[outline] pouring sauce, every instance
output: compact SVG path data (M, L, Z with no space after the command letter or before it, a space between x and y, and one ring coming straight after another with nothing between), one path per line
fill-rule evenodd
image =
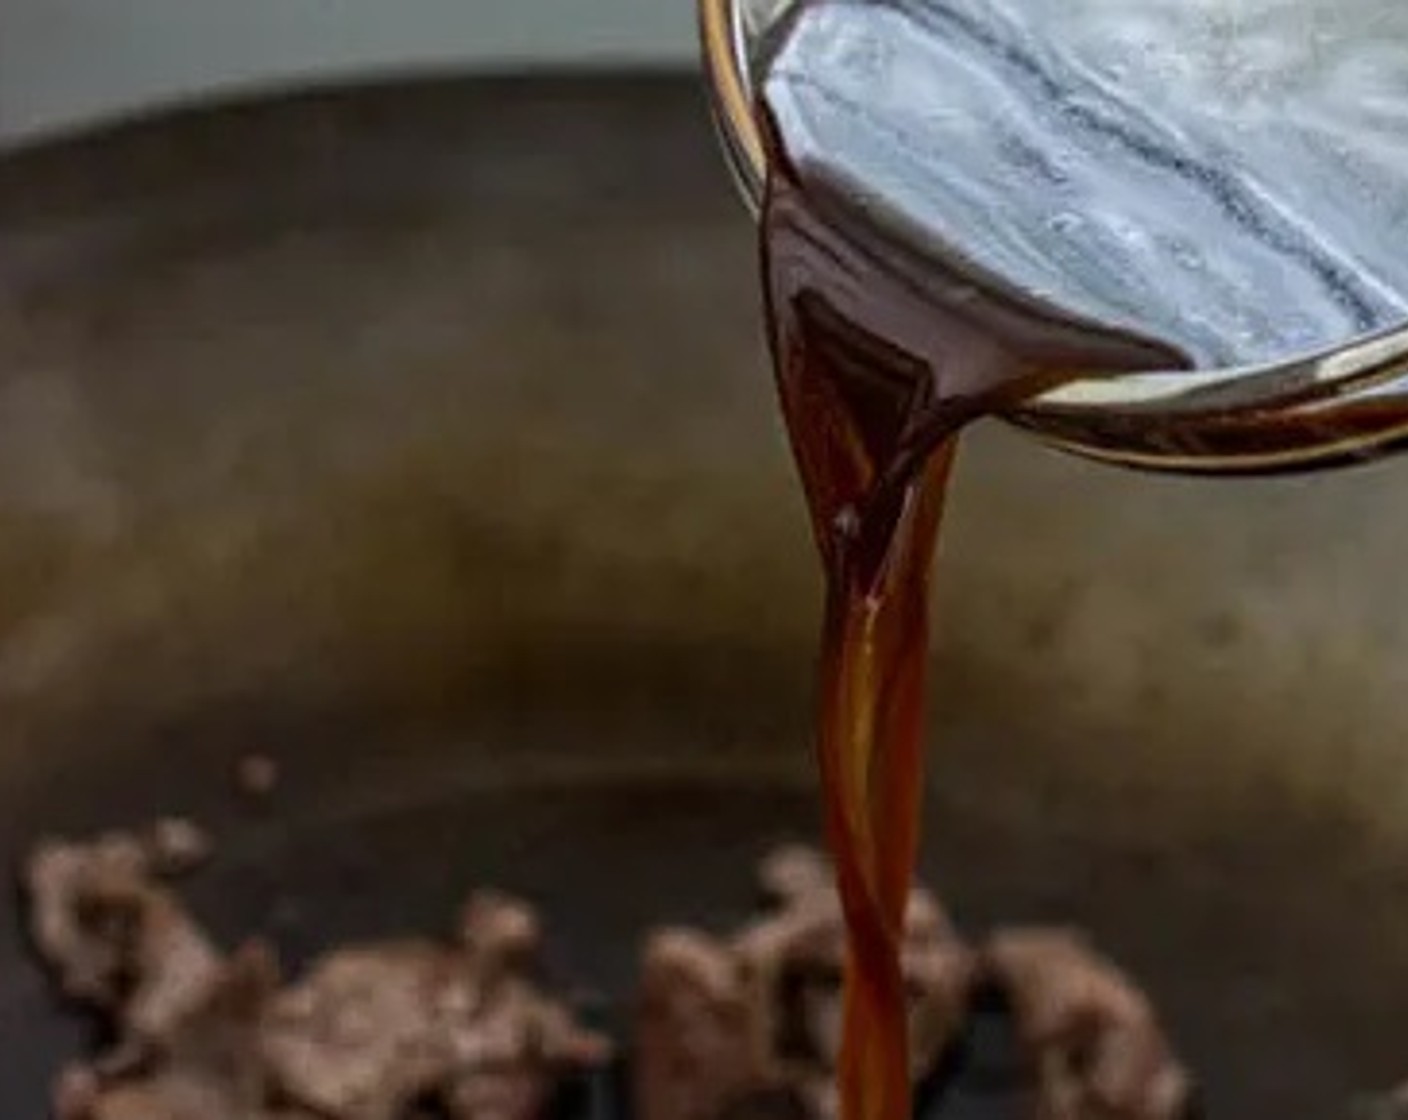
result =
M1120 253L1106 252L1104 269L1074 269L1053 250L1025 252L1041 238L1070 238L1041 211L1046 198L1032 189L1002 190L1001 162L1035 150L966 137L967 157L951 176L915 175L915 157L885 131L860 129L881 76L866 56L899 6L815 3L819 24L799 29L777 60L760 109L771 170L762 215L762 266L774 369L826 579L817 738L828 832L850 938L839 1090L842 1120L907 1120L911 1106L900 939L917 850L924 771L922 740L931 570L957 435L966 423L1077 375L1186 368L1312 337L1370 328L1402 310L1399 301L1319 245L1236 195L1234 178L1208 179L1198 162L1163 157L1146 134L1086 110L1086 133L1116 139L1126 163L1162 166L1165 175L1102 173L1070 173L1069 179L1099 194L1110 212L1193 214L1228 225L1225 238L1259 239L1271 249L1245 257L1260 269L1284 269L1276 286L1260 286L1252 272L1235 273L1235 298L1168 272L1179 246L1168 238L1126 238ZM966 35L971 51L937 103L960 104L1005 68L1010 89L1043 92L1045 80L959 8L931 2L924 10L949 17L929 65ZM1001 230L960 257L935 252L936 244L982 222L952 178L975 169L1014 232ZM809 51L841 77L828 93L808 70ZM1132 334L1132 323L1163 325L1154 336ZM988 49L988 70L970 64L977 48ZM1025 290L994 278L1001 271L1025 280ZM874 166L875 153L889 145L891 166ZM946 190L912 193L913 180ZM1052 300L1052 284L1064 282L1065 300ZM1187 301L1201 291L1201 310Z
M1168 352L1117 337L1077 334L964 284L931 277L929 288L910 284L901 254L835 213L823 213L775 150L773 175L764 209L763 266L772 349L778 386L826 578L817 748L825 795L825 817L849 934L844 1041L839 1075L843 1120L907 1120L911 1105L905 991L899 960L900 937L915 864L924 777L922 739L928 635L928 584L957 433L966 422L1062 378L1066 370L1135 369L1168 362Z
M775 374L826 580L817 741L826 819L850 940L840 1078L841 1120L909 1120L910 1084L900 938L919 836L929 580L957 438L964 425L1074 377L1239 366L1324 352L1408 322L1408 49L1408 8L1378 0L803 0L784 17L761 68L759 116L769 167L762 216L762 270ZM1315 408L1230 421L1224 438L1243 451L1274 435L1268 426L1321 424ZM1337 419L1346 436L1404 405L1391 393Z

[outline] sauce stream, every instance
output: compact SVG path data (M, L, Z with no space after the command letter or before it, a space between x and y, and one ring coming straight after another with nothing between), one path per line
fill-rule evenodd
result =
M776 148L763 218L763 274L777 383L827 582L816 750L825 793L825 819L848 930L844 1041L839 1073L842 1120L908 1120L911 1104L905 987L898 952L915 863L924 783L923 756L929 579L958 432L967 422L1062 379L1067 371L1167 367L1178 356L1125 337L1075 333L1065 324L1041 322L1018 306L931 269L918 284L902 255L805 187Z

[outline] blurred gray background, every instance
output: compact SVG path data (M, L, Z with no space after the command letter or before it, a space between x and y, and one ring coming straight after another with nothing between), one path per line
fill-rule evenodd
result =
M603 67L623 63L674 65L693 64L694 40L692 5L660 0L524 0L509 4L481 0L120 0L6 0L0 7L0 145L71 129L199 94L294 84L372 73L517 68L529 63Z

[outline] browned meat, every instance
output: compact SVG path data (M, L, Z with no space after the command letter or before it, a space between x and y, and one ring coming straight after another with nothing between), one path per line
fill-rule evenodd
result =
M740 1112L825 1118L835 1115L834 1072L840 1044L844 926L826 860L808 849L790 848L774 853L760 867L759 880L775 909L727 940L688 930L661 931L648 944L642 971L636 1032L635 1089L639 1114L646 1120L717 1120ZM931 1066L962 1024L975 971L974 960L931 895L916 889L908 915L903 967L912 988L912 1064L917 1075Z
M530 907L506 896L485 892L467 902L461 925L461 948L416 941L346 950L330 955L301 983L281 994L271 1008L263 1039L266 1059L284 1096L315 1111L349 1120L381 1120L398 1116L409 1102L438 1093L449 1111L468 1120L516 1120L535 1116L563 1072L597 1065L608 1058L605 1040L578 1027L566 1008L543 994L530 977L537 962L540 935L537 917Z
M453 1058L453 1074L444 1101L448 1113L459 1120L514 1120L543 1116L551 1090L561 1072L598 1066L610 1056L606 1040L579 1028L564 1007L546 999L530 984L514 978L489 994L479 1015L447 1023L447 1036Z
M222 972L219 955L172 894L152 877L160 853L133 837L113 834L87 846L55 842L40 845L28 863L26 879L31 906L31 931L37 949L56 974L65 994L113 1014L127 1040L137 1045L158 1044L207 996Z
M56 1083L54 1098L56 1120L250 1120L265 1117L264 1104L268 1096L268 1079L260 1061L257 1042L265 1004L278 983L277 966L269 950L253 944L235 954L206 993L205 998L170 1031L162 1046L133 1058L130 1069L108 1068L112 1063L69 1068Z
M36 850L26 869L35 944L67 993L107 1013L118 1030L118 1047L92 1064L70 1068L55 1083L56 1120L404 1120L421 1101L434 1101L455 1120L535 1120L564 1074L604 1063L608 1044L584 1028L535 981L540 937L537 914L523 902L486 891L465 904L458 944L407 941L345 949L328 955L299 983L281 990L276 960L266 948L252 944L225 960L155 875L183 870L205 849L198 829L176 821L154 828L146 839L114 835L88 845L49 842Z
M635 1030L634 1077L636 1110L642 1120L718 1120L732 1103L764 1082L771 1088L775 1080L756 1044L755 1008L750 1007L743 987L741 965L723 941L688 929L654 933L646 947L641 972Z
M475 1000L470 981L447 950L429 943L408 942L339 951L318 964L304 981L278 995L270 1009L261 1043L269 1069L287 1097L311 1110L349 1120L393 1120L404 1105L433 1090L446 1076L451 1062L442 1037L435 1031L439 1001L460 1001L472 1009Z
M1060 930L1033 929L1002 932L993 937L981 954L989 976L1005 990L1014 1012L1018 1034L1037 1082L1037 1113L1041 1120L1174 1120L1187 1114L1192 1098L1191 1079L1171 1051L1149 999L1118 968L1094 952L1079 934Z
M107 837L85 848L60 842L44 842L35 849L25 869L24 882L30 906L30 932L36 948L53 972L66 996L108 1008L118 1003L122 978L121 930L106 928L99 915L92 913L87 901L95 884L116 881L125 884L142 883L147 864L140 845L127 837Z
M86 845L52 841L37 848L25 869L34 943L66 993L111 1017L116 1049L61 1075L54 1088L55 1120L405 1120L428 1113L458 1120L539 1120L562 1076L606 1061L606 1040L584 1029L536 980L542 937L538 915L528 904L495 892L479 892L465 903L453 941L402 941L337 949L295 983L284 987L271 951L255 943L226 958L213 946L160 877L181 873L208 857L210 843L195 825L169 819L141 835L108 835ZM635 1033L635 1099L640 1120L828 1120L836 1114L834 1075L841 1038L842 915L825 860L807 848L775 851L758 869L769 910L728 937L686 929L660 930L648 940L642 967ZM934 896L916 888L911 897L901 958L911 993L911 1063L916 1076L928 1071L963 1025L979 978L1007 992L1033 1076L1038 1120L1181 1120L1191 1101L1190 1079L1171 1053L1149 1002L1132 982L1073 933L1049 930L1000 931L978 954L967 949Z

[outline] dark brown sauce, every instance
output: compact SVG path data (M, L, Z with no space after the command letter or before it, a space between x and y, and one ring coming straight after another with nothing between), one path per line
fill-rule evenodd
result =
M817 739L827 826L849 933L844 1046L839 1077L842 1120L907 1120L911 1108L904 990L898 944L915 862L924 774L922 742L928 633L928 581L957 434L966 423L1076 373L1168 366L1179 357L1123 337L1082 334L931 267L922 271L833 200L810 195L775 142L762 226L763 275L776 377L827 582Z

